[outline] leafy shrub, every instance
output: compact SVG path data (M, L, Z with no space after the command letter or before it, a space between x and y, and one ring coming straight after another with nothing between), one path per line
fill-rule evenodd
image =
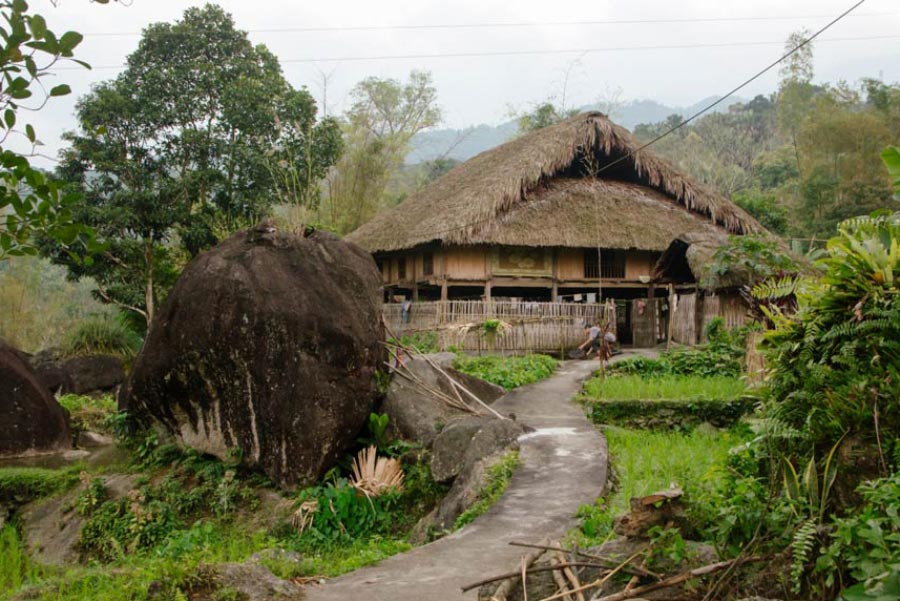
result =
M797 449L801 454L809 452L808 441L826 453L842 436L872 441L878 428L889 444L900 428L900 405L891 400L900 397L900 278L900 214L850 220L840 225L839 236L828 242L828 256L819 262L826 272L820 282L806 281L798 287L798 310L792 315L772 313L777 329L766 333L763 350L772 366L769 383L769 401L765 404L767 417L781 421L803 433L805 450Z
M111 432L110 418L117 411L117 401L110 395L96 397L72 394L61 395L58 401L70 414L71 426L77 431L83 431L88 430L92 431Z
M143 340L121 318L104 315L95 315L80 323L68 336L64 343L63 348L65 354L70 356L96 354L108 354L118 356L127 360L132 359L140 349Z
M438 343L438 333L431 331L423 331L404 335L400 337L399 344L405 347L414 348L423 353L437 353L440 349ZM393 339L391 342L397 343L397 340Z
M839 584L843 579L841 574L847 574L859 584L844 593L845 598L850 598L849 594L862 595L854 598L896 598L900 593L900 583L897 578L900 567L900 474L896 473L889 477L868 482L860 486L859 491L865 501L862 506L846 517L835 520L835 530L830 534L831 542L817 563L816 570L827 574L827 585Z
M609 374L630 374L648 377L655 377L673 374L677 375L710 377L717 376L739 377L743 369L742 364L746 351L746 340L750 327L744 327L729 331L724 328L724 322L721 317L716 317L708 325L705 332L708 340L706 344L693 347L678 347L662 352L658 360L639 357L614 363L609 368Z
M367 496L350 485L346 479L340 478L333 482L304 489L298 496L299 503L314 502L316 509L312 516L311 524L304 531L304 535L323 542L334 543L362 538L377 534L388 534L392 526L392 511L398 504L399 494L394 492L384 494L377 496Z
M710 289L720 287L727 279L729 275L738 274L744 280L757 281L798 272L800 267L793 257L783 251L773 239L755 235L734 235L729 237L728 243L719 248L714 255L712 263L708 265L701 283L705 287Z
M496 384L508 390L514 388L536 382L552 375L558 363L554 358L545 355L535 354L531 354L519 357L503 357L495 355L487 355L479 357L458 356L453 363L453 367L461 372Z

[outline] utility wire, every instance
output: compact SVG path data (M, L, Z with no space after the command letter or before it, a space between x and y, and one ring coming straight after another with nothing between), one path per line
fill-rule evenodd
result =
M541 55L598 53L605 52L640 51L690 49L782 45L784 41L750 41L748 42L731 42L696 44L686 44L610 47L539 50L522 50L446 53L389 55L332 57L313 58L279 59L279 63L286 64L328 62L348 62L385 60L460 58ZM841 42L883 40L900 38L900 34L886 34L882 35L820 39L819 42ZM122 69L128 66L124 64L118 65L105 65L91 66L92 70ZM77 66L59 66L53 70L82 70Z
M597 174L601 173L626 160L666 137L710 110L751 83L776 66L809 44L821 34L848 15L854 10L863 4L867 0L860 0L856 3L805 39L799 44L768 65L751 77L728 92L723 96L695 113L686 119L636 149L628 153L598 170Z
M247 33L280 33L386 31L456 29L522 28L611 25L651 24L702 23L737 22L754 22L800 20L831 17L827 14L810 15L776 16L717 17L699 18L637 19L586 20L571 21L470 23L436 24L382 25L339 26L320 26L249 29ZM83 35L93 37L114 37L141 36L142 32L92 32ZM896 12L874 12L852 15L856 17L885 16L895 16Z
M859 1L790 50L745 81L728 92L723 96L692 115L688 118L631 152L593 172L594 177L649 147L715 107L731 96L754 81L786 59L807 45L818 36L845 17L867 0L859 0ZM425 235L436 237L486 223L492 222L496 218L490 218L471 222L462 226L458 226L440 231L426 232Z

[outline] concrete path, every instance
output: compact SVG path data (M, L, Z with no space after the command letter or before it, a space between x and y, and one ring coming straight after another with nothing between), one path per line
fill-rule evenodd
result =
M558 540L574 523L574 514L581 505L593 503L603 491L607 480L608 451L605 439L587 419L582 408L570 402L584 381L597 367L596 361L562 362L555 376L544 381L512 391L493 405L502 414L515 413L518 420L537 430L520 438L521 465L515 473L505 494L490 510L459 531L437 541L329 581L321 586L309 586L306 591L308 601L364 600L369 601L439 601L477 598L477 590L463 595L461 585L516 569L525 550L510 546L509 541L537 542L546 537Z

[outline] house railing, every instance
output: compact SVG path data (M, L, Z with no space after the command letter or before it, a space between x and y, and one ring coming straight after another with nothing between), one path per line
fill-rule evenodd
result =
M583 341L585 324L610 322L613 332L616 323L614 306L595 304L540 302L503 300L481 301L451 301L413 302L405 313L402 304L392 303L383 305L383 314L388 327L397 336L430 333L438 347L443 350L453 347L466 351L520 352L539 351L561 352L575 347Z

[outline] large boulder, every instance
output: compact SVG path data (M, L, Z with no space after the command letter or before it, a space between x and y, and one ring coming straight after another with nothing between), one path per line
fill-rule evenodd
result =
M15 455L33 452L53 451L71 448L72 440L67 413L57 402L46 387L40 383L29 364L25 355L4 342L0 340L0 425L0 455Z
M125 381L125 371L122 359L116 356L100 354L71 357L64 357L58 351L48 350L36 354L29 359L39 380L52 392L82 394L98 394L114 390Z
M120 407L142 422L161 425L185 445L225 459L238 453L248 465L256 465L287 490L314 482L330 468L360 432L373 407L376 391L374 374L382 360L381 277L370 254L327 233L307 230L303 235L283 233L265 224L234 236L190 262L157 314L120 397Z
M402 368L394 376L388 389L382 409L388 415L395 434L406 439L418 442L430 448L437 435L445 425L455 419L469 414L452 407L445 401L430 391L437 390L450 397L455 398L453 387L444 372L489 405L506 393L501 387L457 371L451 367L455 355L451 353L439 353L425 356L417 356L406 360ZM477 404L464 398L477 409Z

